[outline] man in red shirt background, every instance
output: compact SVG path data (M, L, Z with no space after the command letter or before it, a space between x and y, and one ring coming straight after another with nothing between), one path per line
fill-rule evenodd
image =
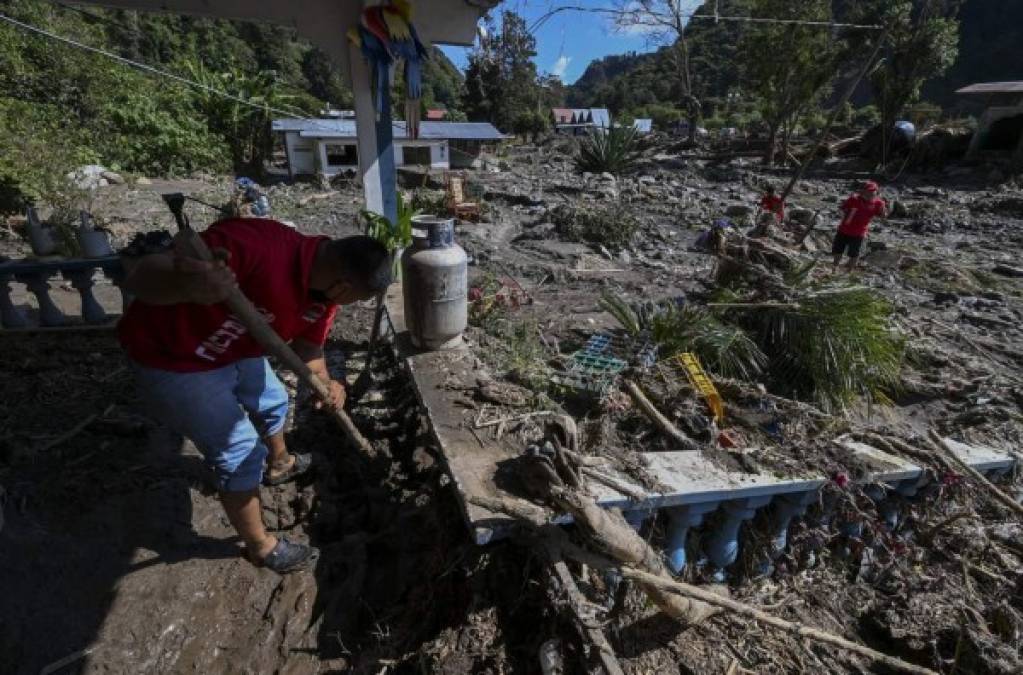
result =
M863 242L868 232L870 223L875 216L885 217L887 211L886 202L877 196L879 185L873 181L866 181L860 190L847 198L840 207L845 214L839 226L833 242L832 251L834 257L833 268L836 272L843 256L846 252L849 258L848 269L853 270L858 262Z
M277 221L252 218L221 220L200 235L220 259L212 264L170 253L151 254L129 261L125 289L136 296L118 326L120 339L132 364L142 399L156 419L195 443L216 475L224 510L245 544L250 561L281 573L302 569L315 559L316 549L267 534L263 525L258 486L264 478L264 460L269 459L265 482L276 485L303 473L311 466L310 456L289 453L283 437L289 398L258 345L222 302L235 285L252 301L272 327L329 386L335 406L344 404L344 385L330 378L322 349L339 305L370 299L391 282L391 259L385 247L369 237L330 238L303 235Z
M774 214L776 220L780 224L784 219L784 201L776 193L774 185L767 185L765 189L765 193L761 199L760 204L760 208L762 212Z

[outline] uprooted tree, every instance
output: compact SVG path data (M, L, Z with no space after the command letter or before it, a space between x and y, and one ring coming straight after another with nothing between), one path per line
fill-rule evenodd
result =
M881 114L882 133L882 162L886 162L895 120L905 107L919 99L922 85L928 80L944 73L955 61L958 54L959 26L957 16L962 0L866 0L852 5L847 19L852 22L879 23L888 29L886 46L882 52L882 62L868 74L875 100ZM848 49L853 53L868 53L879 36L875 33L856 31L847 36Z

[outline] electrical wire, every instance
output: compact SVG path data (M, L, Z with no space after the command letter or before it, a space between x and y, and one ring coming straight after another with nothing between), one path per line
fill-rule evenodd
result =
M845 28L867 30L883 30L883 26L870 24L862 24L822 21L770 18L766 17L734 16L719 15L715 6L715 13L711 14L690 13L678 15L678 19L685 20L696 18L712 19L716 22L723 21L793 25L802 25L835 28ZM579 6L566 6L553 9L540 17L528 28L528 32L534 33L556 14L569 11L596 13L622 17L632 16L641 18L645 14L649 17L655 17L658 15L639 8L631 10L626 9L620 10L609 8L599 8ZM668 29L667 24L652 18L647 21L639 20L636 25L654 30L661 28Z
M261 111L267 111L290 117L295 117L295 110L287 110L259 104L229 93L149 65L108 52L44 30L0 13L0 20L22 30L62 43L69 46L102 56L147 73L172 80L180 84L204 91ZM311 120L311 118L301 118Z

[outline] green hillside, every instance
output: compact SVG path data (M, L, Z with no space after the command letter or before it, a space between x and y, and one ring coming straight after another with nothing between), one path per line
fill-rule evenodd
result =
M122 65L110 60L0 22L0 201L6 193L8 206L20 191L34 196L47 189L43 179L89 161L144 174L181 174L199 170L236 170L257 173L269 150L268 120L279 113L257 109ZM60 36L165 70L256 104L303 115L315 115L328 101L335 107L351 107L351 93L326 56L298 39L292 29L258 24L94 8L78 9L39 0L5 0L0 7L5 15ZM433 59L425 66L423 107L443 106L457 111L463 84L461 74L439 50L433 49Z

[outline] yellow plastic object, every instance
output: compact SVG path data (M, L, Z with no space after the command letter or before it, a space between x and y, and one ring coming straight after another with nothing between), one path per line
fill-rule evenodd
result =
M720 423L724 418L723 401L717 389L704 370L695 353L684 352L677 355L676 359L686 372L690 383L703 395L708 406L714 417L715 422Z

